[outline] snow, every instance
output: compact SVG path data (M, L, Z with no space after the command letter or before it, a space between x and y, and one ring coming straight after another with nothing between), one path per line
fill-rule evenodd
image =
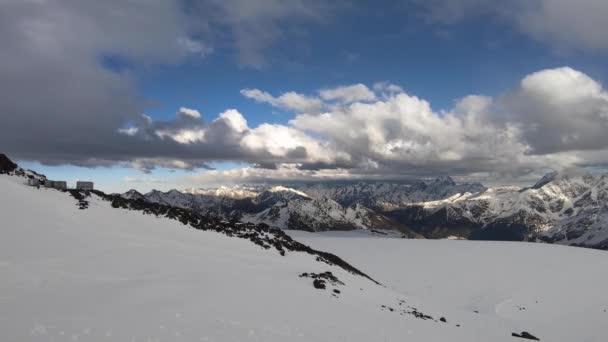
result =
M301 191L294 189L282 186L275 186L271 188L267 191L274 192L291 192L303 197L308 198L310 197L305 193Z
M203 189L189 188L182 191L183 193L195 195L203 195L220 197L224 197L236 199L251 198L257 196L258 192L254 188L243 186L238 186L230 187L226 186L222 186L217 188Z
M383 284L399 293L414 296L429 308L446 308L446 317L456 317L463 326L475 325L477 337L472 339L482 341L481 336L499 331L527 331L545 341L608 341L608 330L605 325L608 318L608 275L605 271L608 266L608 254L604 251L535 243L446 240L414 240L377 237L372 238L360 232L333 232L313 233L290 231L292 237L314 248L328 251L338 255L358 266Z
M377 285L369 280L317 261L310 255L292 251L282 258L275 249L265 250L243 239L231 238L218 233L191 229L176 221L112 207L97 196L89 198L89 209L79 210L75 199L60 191L27 187L23 178L0 175L0 341L367 341L517 341L510 333L527 331L546 341L605 341L608 303L608 259L605 252L576 248L542 245L457 241L428 241L384 238L365 232L314 234L292 232L299 240L339 255L384 285ZM311 279L298 277L301 273L330 271L345 283L322 290L313 288ZM383 309L382 304L399 310L401 300L436 319L424 320ZM330 290L334 288L342 292L335 298ZM438 317L446 317L447 323L438 322Z

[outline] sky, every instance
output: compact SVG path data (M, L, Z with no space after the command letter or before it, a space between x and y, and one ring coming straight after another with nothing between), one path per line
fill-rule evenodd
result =
M23 166L42 172L53 179L95 181L98 188L109 192L217 186L224 184L342 180L399 180L449 175L460 181L474 180L489 184L528 184L547 172L583 168L603 170L608 161L608 91L604 86L608 80L608 3L604 0L408 0L404 1L232 0L144 0L122 1L42 0L0 0L0 150Z

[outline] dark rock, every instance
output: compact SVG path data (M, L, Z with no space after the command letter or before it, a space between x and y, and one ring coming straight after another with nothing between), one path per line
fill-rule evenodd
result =
M439 320L442 322L446 323L447 321L445 317L441 317Z
M313 282L313 286L318 289L326 289L325 281L320 279L314 279Z
M340 294L342 292L340 290L336 289L334 289L333 292L337 294Z
M539 341L541 340L529 333L524 331L520 334L514 333L512 333L512 336L515 337L527 339Z
M17 168L17 164L16 164L9 159L5 154L0 154L0 174L8 174L12 172Z

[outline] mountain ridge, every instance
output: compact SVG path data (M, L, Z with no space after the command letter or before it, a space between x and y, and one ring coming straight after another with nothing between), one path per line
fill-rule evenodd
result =
M220 192L207 189L199 193L172 191L165 192L153 191L143 196L149 201L177 205L220 218L256 223L265 223L278 228L313 231L362 229L395 231L407 238L460 238L478 240L500 240L545 242L604 249L608 249L608 187L605 183L607 176L588 173L547 173L531 187L501 186L487 188L479 183L457 183L448 175L426 182L401 183L361 182L340 185L322 183L287 186L246 186L222 187Z

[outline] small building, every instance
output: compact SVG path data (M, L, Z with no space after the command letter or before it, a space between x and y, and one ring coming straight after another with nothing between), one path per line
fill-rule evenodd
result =
M67 182L65 181L53 181L53 188L58 189L67 189Z
M67 189L67 182L65 181L60 181L48 180L48 179L44 181L44 186L48 188L61 189Z
M29 178L27 182L28 185L33 186L38 186L42 183L41 182L39 179L35 178Z
M77 181L76 184L76 189L83 190L92 190L94 189L94 185L93 182L87 181Z

